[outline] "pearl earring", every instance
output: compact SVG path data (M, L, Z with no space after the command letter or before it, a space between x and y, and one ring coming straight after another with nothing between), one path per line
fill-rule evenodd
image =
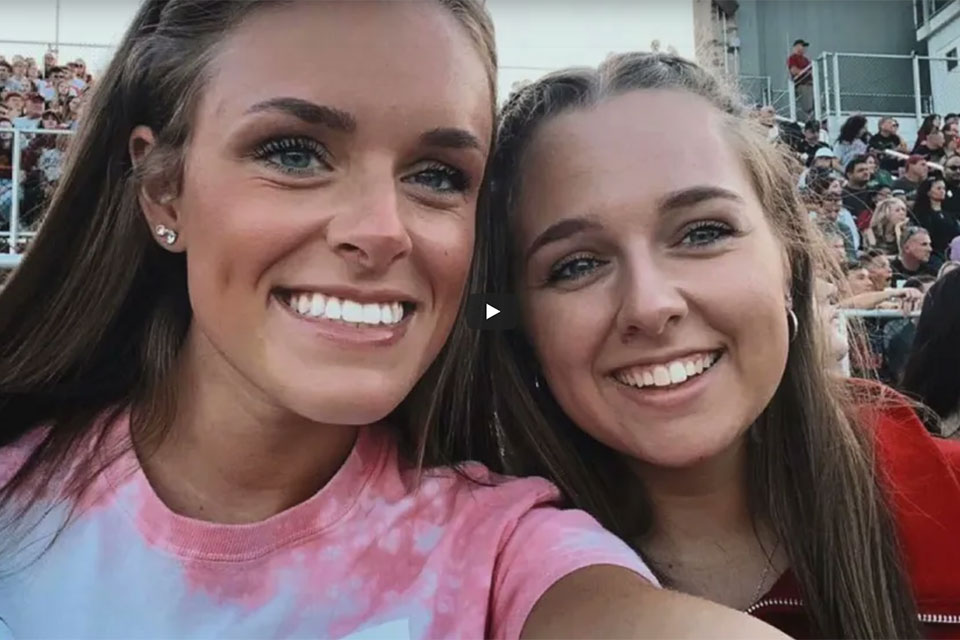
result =
M160 237L168 246L175 244L178 238L178 235L176 231L161 224L156 226L155 231L156 235Z

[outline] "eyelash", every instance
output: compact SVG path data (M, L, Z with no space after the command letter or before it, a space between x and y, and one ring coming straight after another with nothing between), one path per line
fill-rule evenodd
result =
M572 256L560 262L550 270L547 280L548 284L564 281L574 281L587 276L596 269L606 265L607 261L602 260L588 254L581 254ZM681 244L694 249L702 249L721 241L726 238L734 235L735 231L728 225L715 221L703 221L691 225L685 232ZM691 235L699 231L709 231L715 233L715 237L704 242L694 243L687 241ZM588 270L570 274L569 269L578 263L590 263L592 268Z
M553 267L548 275L547 284L556 283L562 281L574 281L587 276L593 271L573 274L566 274L563 272L578 263L593 263L594 268L600 268L608 263L590 255L582 254L572 256L564 260Z
M686 229L680 243L683 246L695 249L703 249L715 244L731 236L736 232L729 225L716 221L702 221L693 224ZM688 239L694 234L702 231L709 231L715 233L714 237L704 242L688 242Z
M310 176L315 173L309 168L288 167L272 160L273 156L291 153L305 153L313 156L324 170L330 170L329 160L330 154L322 144L313 139L305 137L283 137L269 140L256 147L253 152L254 158L283 173L295 176Z
M402 179L402 181L413 184L417 184L441 194L462 193L470 189L470 178L462 171L444 163L433 161L428 161L415 173ZM448 181L450 186L439 188L431 187L413 179L426 174L429 174L434 177L440 176Z

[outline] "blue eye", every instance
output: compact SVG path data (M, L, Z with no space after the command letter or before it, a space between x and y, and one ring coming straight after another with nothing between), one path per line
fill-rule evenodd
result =
M702 222L694 225L686 230L680 244L688 247L697 248L703 248L714 244L728 237L733 234L733 230L728 225L717 222Z
M270 140L257 147L254 151L254 157L271 167L290 175L310 177L321 171L330 170L328 160L329 154L324 146L311 138L299 137L289 137Z
M425 187L433 191L444 194L465 192L469 187L469 181L466 175L461 171L442 163L429 163L425 168L403 179L406 182Z
M577 280L590 274L607 263L592 257L582 256L577 256L566 260L555 266L551 271L548 278L548 282L571 281Z

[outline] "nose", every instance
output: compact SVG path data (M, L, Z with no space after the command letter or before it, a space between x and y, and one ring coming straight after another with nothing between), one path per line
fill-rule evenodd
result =
M358 185L348 197L350 203L341 209L329 222L326 235L327 244L355 271L379 273L385 271L393 264L410 253L412 249L412 240L401 214L396 187L392 176L373 185L369 179Z
M649 337L660 337L672 327L678 324L688 313L688 304L674 276L667 270L662 268L654 257L649 255L631 257L631 265L626 269L620 288L622 298L617 318L617 326L623 340L628 341L641 335Z

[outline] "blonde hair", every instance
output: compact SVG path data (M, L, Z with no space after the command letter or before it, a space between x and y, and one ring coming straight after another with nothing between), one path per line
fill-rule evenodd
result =
M897 240L894 223L892 221L892 217L894 209L899 206L903 206L906 213L906 205L901 199L894 197L883 199L876 207L871 221L870 228L878 242L885 241Z

